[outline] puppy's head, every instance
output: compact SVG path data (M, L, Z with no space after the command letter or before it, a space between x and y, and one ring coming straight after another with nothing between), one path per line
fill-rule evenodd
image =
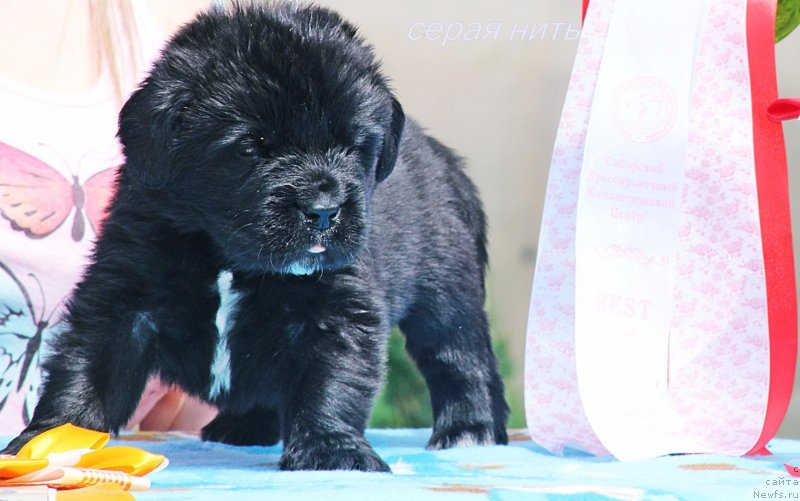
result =
M262 5L210 11L184 27L170 42L142 86L132 95L121 111L119 134L126 157L121 183L132 183L158 197L179 226L207 230L233 268L261 272L304 274L347 266L365 245L371 196L377 184L390 174L396 161L404 123L402 108L389 90L370 49L356 34L355 28L327 9L284 5Z

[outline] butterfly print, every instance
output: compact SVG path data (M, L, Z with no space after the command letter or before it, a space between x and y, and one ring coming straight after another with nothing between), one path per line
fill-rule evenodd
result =
M37 316L30 295L21 281L6 264L0 261L0 413L13 393L25 392L25 403L22 409L23 423L28 424L38 399L38 389L41 382L39 367L40 350L44 338L48 336L58 322L50 324L55 308L47 319L42 315ZM39 283L34 274L28 275Z
M35 239L47 237L63 224L74 209L71 235L75 242L84 238L87 217L94 232L98 234L114 191L117 168L107 169L95 174L81 184L77 176L70 181L44 161L0 141L0 212L4 218L10 221L13 229L24 232L26 236Z

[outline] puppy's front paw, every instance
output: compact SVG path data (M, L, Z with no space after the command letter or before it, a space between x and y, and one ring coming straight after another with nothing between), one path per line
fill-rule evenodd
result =
M464 447L490 445L505 445L508 441L506 429L502 428L497 429L489 424L476 424L470 425L456 424L449 427L435 427L432 435L429 441L427 448L431 450L436 450L445 449L453 447Z
M12 440L0 453L3 454L16 455L23 446L31 439L37 434L35 433L24 433Z
M314 436L301 441L296 441L286 447L280 461L280 469L285 470L356 470L368 472L391 472L389 467L371 448L364 439L356 438L334 438Z
M1 454L15 455L32 439L38 435L65 423L63 422L33 422L18 436L11 441L0 453Z

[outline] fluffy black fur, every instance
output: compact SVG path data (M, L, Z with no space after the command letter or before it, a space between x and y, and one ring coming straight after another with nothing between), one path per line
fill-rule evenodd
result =
M69 303L66 330L57 337L45 365L44 390L29 427L3 451L13 454L35 434L67 422L94 429L116 431L131 417L150 374L219 406L220 415L203 430L203 439L234 444L283 444L282 469L353 469L388 472L388 466L368 445L363 432L384 372L385 342L392 326L399 324L407 338L407 347L428 382L435 420L430 448L506 442L507 407L491 347L484 305L485 220L476 191L453 152L409 122L389 89L369 48L335 12L317 7L270 5L210 11L184 27L172 40L140 89L133 94L121 112L119 134L126 156L115 197L91 264ZM232 277L233 312L218 330L219 284L228 271Z

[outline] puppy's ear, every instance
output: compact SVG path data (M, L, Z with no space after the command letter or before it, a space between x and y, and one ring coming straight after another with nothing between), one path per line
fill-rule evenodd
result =
M126 160L122 168L123 173L131 176L146 186L153 188L163 187L173 176L176 169L174 163L175 155L171 147L174 143L181 113L190 98L190 93L177 89L163 89L148 79L145 84L131 95L120 112L118 136L122 144Z
M381 153L377 161L376 178L378 182L384 181L392 171L397 160L399 151L399 147L405 123L405 116L402 107L397 99L392 96L392 114L389 128L383 142Z

